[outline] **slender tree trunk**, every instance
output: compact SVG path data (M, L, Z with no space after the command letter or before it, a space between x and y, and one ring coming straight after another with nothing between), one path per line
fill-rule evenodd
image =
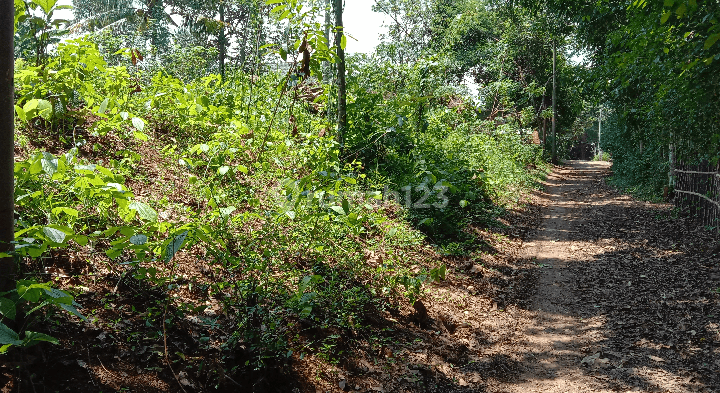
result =
M330 34L332 23L332 7L331 0L325 0L325 19L324 34L326 42L330 47ZM322 65L323 67L323 81L325 84L329 84L331 79L330 76L330 63L327 61L323 61Z
M225 78L225 27L224 6L224 2L220 2L219 11L221 25L218 39L219 53L219 70L222 80L226 79Z
M251 21L250 20L251 17L248 11L248 13L246 21L243 26L242 43L240 46L239 60L238 61L239 69L244 70L247 54L247 47L248 37L250 26Z
M552 123L552 135L553 141L552 162L556 164L557 162L557 149L556 126L556 116L557 118L556 104L556 45L553 40L553 80L552 103L553 110Z
M598 154L600 157L601 160L602 158L601 140L602 128L602 108L599 109L598 124Z
M671 143L669 144L668 157L669 161L668 182L670 187L674 187L676 178L675 175L676 164L675 145L672 141L673 135L671 132Z
M0 0L0 253L7 253L13 251L14 231L14 84L13 80L14 74L14 3L10 0ZM0 258L0 290L4 291L12 288L14 283L15 265L12 258Z
M344 49L341 44L344 32L343 27L343 0L335 0L335 22L337 31L335 37L335 44L337 49L338 95L338 113L337 117L338 127L338 139L341 146L341 152L344 148L343 145L345 142L345 135L347 126L346 105L346 78L345 55Z

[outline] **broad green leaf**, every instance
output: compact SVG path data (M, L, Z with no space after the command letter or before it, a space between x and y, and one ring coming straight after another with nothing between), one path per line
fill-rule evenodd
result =
M17 285L17 291L20 298L24 299L32 303L35 303L39 301L42 295L42 287L39 287L35 284L26 285L26 283L19 282Z
M663 13L661 19L661 24L665 24L669 19L672 14L671 12L666 11L664 12Z
M137 117L133 117L131 121L133 125L137 130L141 132L144 130L145 124L143 120Z
M57 0L33 0L31 1L41 7L46 15L50 14L50 12L57 2Z
M417 224L420 225L430 225L434 221L433 218L426 218L422 220Z
M78 218L79 214L79 212L75 209L67 207L58 207L51 210L54 215L58 215L61 213L77 218Z
M73 238L73 239L77 244L81 246L85 246L87 245L89 240L87 236L82 235L78 235Z
M14 0L14 7L15 11L14 22L14 31L17 32L17 29L18 23L25 15L26 6L24 1L22 0ZM0 353L3 353L5 351L0 350Z
M49 342L55 344L59 344L59 341L55 338L43 333L27 331L25 333L25 337L23 341L23 346L31 346L40 342Z
M230 169L230 167L228 166L222 166L218 168L218 174L222 176L226 174Z
M312 308L311 306L307 306L306 308L305 306L299 314L299 317L302 318L307 318L312 312Z
M238 170L244 174L248 174L248 169L247 167L242 165L238 165L237 168Z
M36 110L38 106L38 102L40 102L36 99L31 99L24 104L23 109L26 112L30 112Z
M99 114L104 114L106 111L108 106L109 100L109 98L105 98L100 105L98 111Z
M714 45L720 38L720 33L714 33L716 34L711 34L707 39L704 44L704 48L707 49L708 49Z
M676 15L677 13L678 18L682 18L685 14L687 10L687 8L685 4L681 4L676 10Z
M131 236L129 240L131 244L136 245L142 245L146 244L148 239L146 235L140 234L136 234L138 235Z
M62 231L54 228L48 227L44 227L43 232L52 242L62 244L66 238L66 234Z
M230 206L228 207L219 209L222 217L226 217L232 214L236 209L234 206Z
M0 344L5 345L5 344L16 345L22 345L22 341L19 338L18 334L14 331L1 322L0 323Z
M183 245L188 234L188 231L184 231L184 232L174 237L172 241L166 246L165 255L165 263L170 262L175 255L180 249Z
M143 141L147 141L149 140L149 136L139 131L134 131L134 133L133 134L136 139Z
M53 107L50 101L49 101L41 99L37 101L37 111L40 116L46 119L50 119L52 117L52 113Z
M122 184L111 182L106 184L105 188L109 190L113 190L119 192L124 192Z
M27 253L30 257L34 258L38 258L39 257L43 254L45 250L44 247L31 247L27 248Z
M51 224L46 227L51 228L58 230L62 232L66 235L74 235L74 230L68 226L56 224Z
M0 297L0 313L4 317L9 319L14 320L16 315L16 303L9 299L4 297Z
M157 212L148 205L144 203L136 201L134 201L129 204L129 208L137 211L141 219L148 221L153 222L157 220Z
M15 111L17 115L18 118L24 122L26 122L28 121L26 115L26 113L20 106L16 105L15 107Z
M29 169L30 174L32 175L36 175L40 173L43 169L41 160L37 160L33 162Z
M80 313L75 306L68 304L59 304L60 307L64 309L68 312L76 316L85 321L88 319Z
M43 151L43 157L40 161L42 168L44 172L51 176L57 172L58 168L58 159L51 154Z
M329 208L338 214L341 215L345 215L345 213L344 209L340 206L332 206Z
M114 177L114 173L110 170L102 166L98 165L96 165L95 168L96 169L101 173L106 176L110 177Z
M46 295L55 300L55 302L65 304L72 304L73 300L72 296L67 293L56 288L50 288L48 289L44 289Z
M75 165L74 168L77 171L86 171L90 172L94 171L96 166L93 164L89 164L91 165Z

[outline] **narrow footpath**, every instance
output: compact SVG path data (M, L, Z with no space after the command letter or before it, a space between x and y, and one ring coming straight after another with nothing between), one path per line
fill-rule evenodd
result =
M538 231L527 239L523 249L523 257L533 260L540 269L537 288L529 303L532 315L516 345L517 354L522 358L523 370L518 378L492 390L500 392L532 393L645 391L650 392L720 392L720 336L719 257L711 255L716 236L713 232L691 226L688 221L672 219L672 206L637 201L608 187L602 178L609 172L609 163L575 161L551 174L546 183L546 195L550 201Z

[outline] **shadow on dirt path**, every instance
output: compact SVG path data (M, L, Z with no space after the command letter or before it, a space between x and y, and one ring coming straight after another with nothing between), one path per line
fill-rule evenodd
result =
M612 392L623 391L674 392L720 392L718 371L720 367L718 322L720 313L717 277L709 272L718 273L718 258L707 254L697 245L684 250L679 246L695 240L707 246L713 243L712 233L701 230L691 230L685 221L670 219L671 207L640 202L616 192L604 184L603 178L609 171L609 163L575 161L549 175L545 194L551 199L538 232L527 240L524 257L532 260L541 268L536 291L529 308L533 315L517 347L524 371L517 380L500 387L495 391L526 392Z

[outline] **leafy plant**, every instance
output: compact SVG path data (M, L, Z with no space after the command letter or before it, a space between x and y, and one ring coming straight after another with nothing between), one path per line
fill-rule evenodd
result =
M20 332L31 322L30 315L44 308L51 307L62 309L84 320L86 319L76 308L80 306L75 303L72 296L66 292L51 287L50 283L41 283L31 280L17 280L15 289L0 294L0 315L12 321L16 321L18 316L22 316L23 325L13 329L0 321L0 354L3 354L15 347L22 348L32 346L42 342L58 344L58 340L46 334L32 331L25 331L21 337Z

